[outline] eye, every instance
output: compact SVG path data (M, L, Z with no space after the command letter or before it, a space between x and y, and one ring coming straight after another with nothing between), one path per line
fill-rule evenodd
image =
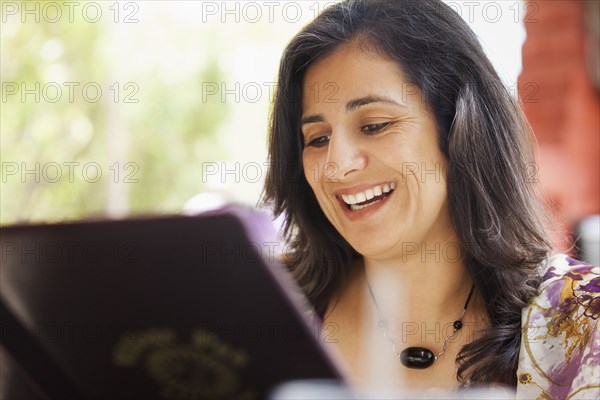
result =
M307 147L314 147L318 148L327 145L330 139L330 135L322 135L324 136L319 136L311 140L304 145Z
M386 122L382 123L374 123L361 126L361 131L367 134L375 134L383 130L388 127L392 123L390 122Z

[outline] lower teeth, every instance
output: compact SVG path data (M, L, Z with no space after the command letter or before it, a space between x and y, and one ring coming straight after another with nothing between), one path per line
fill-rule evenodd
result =
M366 208L375 204L379 202L384 199L379 199L368 204L362 205L350 205L351 210L354 211L360 210Z

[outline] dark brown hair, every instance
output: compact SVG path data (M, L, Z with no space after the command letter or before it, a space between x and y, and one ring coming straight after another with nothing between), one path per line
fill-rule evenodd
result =
M291 270L317 311L322 316L334 292L346 282L353 260L360 257L327 220L305 178L302 163L303 142L300 125L303 77L308 67L343 44L357 39L399 64L410 82L419 88L437 123L440 147L448 160L447 178L449 207L453 225L461 241L464 260L473 281L485 304L490 327L477 339L462 348L457 359L459 381L470 384L496 382L516 386L516 373L521 335L521 311L536 292L539 285L537 269L547 256L550 248L542 224L543 212L536 200L527 171L532 159L528 128L519 105L510 95L482 50L475 35L457 13L439 0L347 0L329 7L292 39L281 60L276 96L272 113L269 148L271 166L267 176L263 198L278 215L284 214Z

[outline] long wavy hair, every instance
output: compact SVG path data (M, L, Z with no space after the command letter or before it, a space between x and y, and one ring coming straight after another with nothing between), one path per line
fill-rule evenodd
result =
M544 230L544 211L537 201L531 182L532 158L529 127L524 118L519 103L512 98L484 53L475 35L457 13L439 0L347 0L329 7L292 39L285 51L280 64L277 89L271 116L269 146L270 164L262 200L285 218L284 231L291 271L318 313L322 317L332 296L347 280L353 261L360 256L341 236L325 217L305 177L302 162L303 140L300 126L303 78L308 66L329 54L341 45L357 40L398 63L410 83L418 87L435 118L439 135L439 145L448 160L447 174L449 207L453 226L459 237L465 264L486 308L489 326L478 338L463 347L457 358L457 377L462 384L499 383L515 386L521 335L521 311L536 293L539 285L538 269L551 249Z

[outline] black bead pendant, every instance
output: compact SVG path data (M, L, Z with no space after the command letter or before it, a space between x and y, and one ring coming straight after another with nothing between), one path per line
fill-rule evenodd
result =
M422 369L427 368L433 364L435 357L432 351L426 348L418 347L409 347L400 352L400 360L403 365L408 368Z

